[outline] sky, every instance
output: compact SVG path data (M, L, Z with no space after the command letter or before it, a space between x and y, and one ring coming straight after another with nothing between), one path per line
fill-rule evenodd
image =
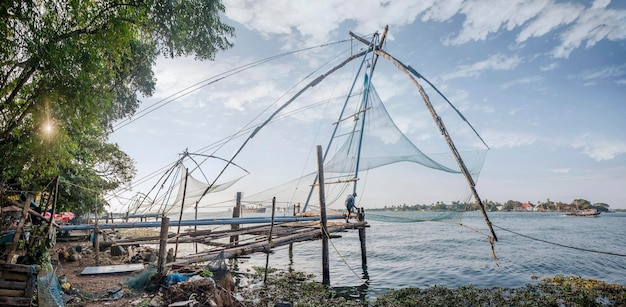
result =
M483 200L536 202L549 200L569 203L580 198L609 204L612 209L626 208L626 21L626 1L588 1L520 0L502 1L326 1L224 0L223 21L235 28L234 48L218 53L213 61L197 61L192 58L159 59L154 67L157 84L153 97L142 97L142 107L132 119L119 122L110 138L135 160L138 173L131 191L118 193L120 203L136 192L148 193L159 177L147 177L172 165L184 150L230 159L252 130L224 145L219 142L243 129L259 125L307 83L366 46L350 38L349 31L367 38L389 26L383 49L427 78L458 108L488 146L488 150L452 109L424 81L420 80L460 151L485 150L486 156L480 175L476 177L476 189ZM357 59L308 91L249 142L233 162L250 173L220 197L233 200L236 190L251 195L315 170L315 145L326 146L328 129L337 118L336 112L348 90L361 61ZM402 162L368 172L360 180L358 204L365 207L436 202L466 191L445 191L452 186L468 184L434 176L431 170ZM425 153L438 154L448 150L414 84L396 67L380 57L372 81L397 126ZM221 168L216 164L203 172L209 182ZM220 181L243 175L241 169L230 170Z

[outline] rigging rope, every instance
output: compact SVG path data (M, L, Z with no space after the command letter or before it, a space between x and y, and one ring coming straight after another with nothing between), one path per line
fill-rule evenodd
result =
M546 240L526 235L494 224L492 224L494 227L508 232L531 240L542 242L548 244L570 249L581 251L590 252L607 255L623 257L626 257L626 254L622 254L613 252L609 252L596 250L567 245ZM454 225L458 225L466 228L486 236L486 237L490 238L492 237L486 234L467 225L460 222L447 222L439 220L417 219L404 217L400 217L390 216L384 215L374 214L370 212L368 215L376 215L392 219L396 219L407 220L418 222L438 222L446 224ZM494 243L490 242L492 246L492 253L493 251ZM494 259L496 259L494 251Z
M517 235L533 240L565 248L581 251L591 252L600 254L609 255L615 256L626 257L626 254L622 254L611 252L600 251L591 249L572 246L562 244L541 239L533 237L501 227L497 225L493 224L493 226L500 229L511 233Z
M347 39L305 48L276 55L243 65L221 73L196 83L183 89L160 100L149 106L145 109L139 112L137 117L131 119L123 120L112 127L112 133L153 112L174 101L192 93L202 88L217 82L235 74L242 72L246 70L285 56L314 49L325 47L350 41L350 39Z

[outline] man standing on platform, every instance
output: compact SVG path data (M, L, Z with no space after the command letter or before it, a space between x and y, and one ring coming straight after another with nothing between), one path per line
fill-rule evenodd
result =
M358 209L355 205L355 197L358 195L355 193L351 194L350 194L346 200L346 203L345 203L347 211L346 218L346 219L347 224L349 220L352 212L354 209Z

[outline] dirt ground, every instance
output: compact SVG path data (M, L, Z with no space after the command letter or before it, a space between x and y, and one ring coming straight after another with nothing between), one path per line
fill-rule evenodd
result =
M149 300L150 296L144 292L132 291L123 285L127 279L139 273L140 272L119 273L115 273L95 275L80 275L85 267L95 266L95 255L90 242L58 242L53 248L51 254L55 258L61 249L70 248L76 249L76 246L80 245L83 251L81 260L73 261L60 259L57 266L55 266L57 276L61 277L63 274L72 287L72 293L79 293L71 296L75 298L67 304L70 306L132 306L132 302L139 300ZM109 250L100 253L100 265L111 265L124 264L129 256L111 256ZM109 292L115 292L120 289L126 289L126 296L131 296L112 300L106 297Z

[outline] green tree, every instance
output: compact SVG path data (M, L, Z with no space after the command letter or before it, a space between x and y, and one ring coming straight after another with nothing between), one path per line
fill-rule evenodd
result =
M95 196L129 181L134 175L134 162L114 144L106 143L114 121L133 115L140 103L138 95L149 96L153 93L156 81L152 69L158 54L166 57L193 56L200 60L212 60L217 52L233 46L229 40L234 33L234 29L220 21L219 14L225 9L219 0L145 0L65 1L28 0L24 1L3 1L0 5L0 151L4 154L0 158L0 183L19 189L38 190L59 172L62 179L61 202L70 209L82 211L92 207Z
M503 209L503 211L513 211L515 207L515 205L521 203L518 201L509 200L504 204Z
M607 212L611 209L609 209L610 206L608 204L604 203L594 203L592 207L601 212Z
M571 204L570 204L574 210L582 210L587 209L592 207L591 203L587 200L583 199L576 199L574 200L573 200Z

